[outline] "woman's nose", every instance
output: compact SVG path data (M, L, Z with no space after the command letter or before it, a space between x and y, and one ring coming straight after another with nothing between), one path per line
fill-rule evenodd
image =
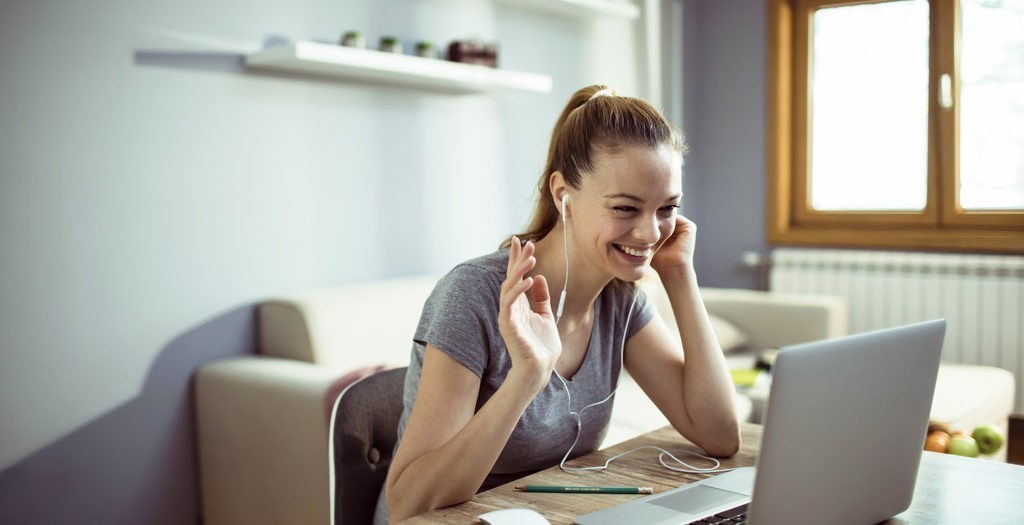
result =
M639 219L637 224L634 229L634 236L637 240L651 244L656 243L660 238L660 230L658 226L657 215L644 216Z

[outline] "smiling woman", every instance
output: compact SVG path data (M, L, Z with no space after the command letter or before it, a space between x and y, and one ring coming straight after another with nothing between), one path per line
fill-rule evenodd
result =
M375 521L397 521L429 510L466 501L476 493L597 449L607 431L616 383L624 366L677 430L712 455L729 456L739 449L739 430L727 367L699 293L693 266L696 226L675 213L681 196L683 137L656 109L640 99L621 97L607 86L590 86L574 93L553 129L546 167L539 180L537 206L525 232L508 238L498 251L460 264L439 282L424 307L408 370L398 444ZM658 273L669 297L679 338L670 334L654 306L634 283L652 269ZM550 290L562 290L556 308Z

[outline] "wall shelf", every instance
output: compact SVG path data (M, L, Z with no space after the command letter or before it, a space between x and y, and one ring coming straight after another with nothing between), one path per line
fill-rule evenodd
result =
M580 17L586 17L600 15L616 16L634 20L640 16L640 9L633 1L623 0L495 0L500 3L520 8L530 9L567 16Z
M339 78L369 81L453 93L480 93L503 89L521 90L546 93L552 90L551 76L505 70L428 58L375 51L314 42L296 42L291 44L262 50L245 56L245 63L248 68L281 72L300 73Z

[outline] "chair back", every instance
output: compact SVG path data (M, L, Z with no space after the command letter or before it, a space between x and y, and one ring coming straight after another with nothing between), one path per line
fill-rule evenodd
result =
M332 524L337 525L368 525L372 523L378 497L387 475L397 438L397 428L403 408L403 390L407 366L377 373L357 381L344 390L336 401L330 428L331 500Z

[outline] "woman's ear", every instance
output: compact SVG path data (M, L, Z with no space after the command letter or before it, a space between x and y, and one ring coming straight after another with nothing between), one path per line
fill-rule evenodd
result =
M564 200L568 195L570 188L566 182L563 174L558 171L554 171L549 178L549 190L555 207L564 218L566 211L563 206Z

